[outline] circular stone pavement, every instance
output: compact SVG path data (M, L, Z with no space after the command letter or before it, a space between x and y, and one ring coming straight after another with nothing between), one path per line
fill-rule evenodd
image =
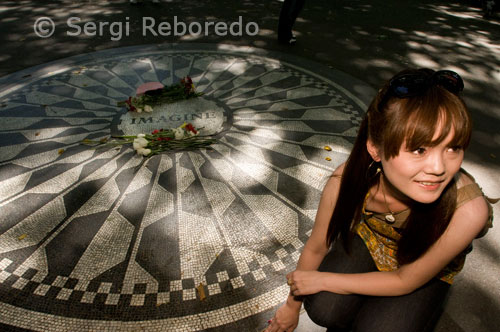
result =
M347 158L372 89L344 74L305 60L249 48L233 48L220 45L189 44L142 46L104 51L65 59L0 78L0 323L22 328L44 331L109 330L222 331L228 328L257 332L288 293L285 274L294 268L300 252L310 233L323 185L335 167ZM218 143L207 149L156 155L146 162L129 147L96 150L79 142L85 139L100 139L116 133L134 134L154 129L175 127L187 120L217 135ZM115 104L134 94L138 86L146 82L176 83L186 75L191 76L201 97L158 109L150 114L130 114Z

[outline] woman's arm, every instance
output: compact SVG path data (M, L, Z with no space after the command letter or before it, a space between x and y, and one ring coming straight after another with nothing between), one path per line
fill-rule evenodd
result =
M334 171L333 175L328 181L323 190L311 235L306 243L298 261L296 270L307 271L312 271L317 270L319 266L329 249L326 243L326 236L332 214L336 203L340 185L341 175L343 170L344 164L342 164ZM296 305L300 307L301 302L296 300L293 296L289 296L287 302L292 304L296 301Z
M306 243L297 263L297 269L304 271L313 271L317 269L328 251L326 243L326 235L329 224L337 198L340 185L340 178L343 168L343 164L334 171L333 175L328 181L323 190L311 235ZM302 301L294 296L290 293L285 303L276 312L268 327L265 331L269 332L290 331L294 330L298 323L298 319Z
M485 225L488 219L488 209L485 199L481 196L468 202L457 209L443 235L430 247L428 251L415 261L401 267L397 270L389 272L375 272L355 274L343 274L319 272L295 271L289 275L293 280L294 284L291 288L295 296L315 293L319 291L328 291L340 294L360 294L380 296L395 296L407 294L423 285L439 273L448 263L468 246Z

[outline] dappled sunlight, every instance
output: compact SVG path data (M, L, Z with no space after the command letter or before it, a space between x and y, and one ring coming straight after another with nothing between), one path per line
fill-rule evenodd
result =
M432 60L428 55L419 53L409 53L408 56L411 61L416 65L420 67L427 67L434 68L438 67L438 63Z
M427 7L439 13L443 13L457 18L466 19L482 19L482 13L480 8L473 8L471 7L467 8L467 11L464 11L464 7L460 6L461 7L450 5L451 6L437 5L431 5Z
M193 35L187 34L180 37L180 40L185 41L195 41L200 39L203 38L202 34Z
M259 32L259 36L272 36L275 32L273 30L269 29L260 29Z
M237 62L229 67L227 70L231 73L235 75L241 75L251 66L246 62Z

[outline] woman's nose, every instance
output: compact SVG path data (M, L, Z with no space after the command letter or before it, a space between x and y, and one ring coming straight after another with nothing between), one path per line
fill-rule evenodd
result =
M445 172L446 168L445 161L442 154L437 151L434 151L436 152L430 154L427 159L426 167L425 171L429 174L437 175L441 175Z

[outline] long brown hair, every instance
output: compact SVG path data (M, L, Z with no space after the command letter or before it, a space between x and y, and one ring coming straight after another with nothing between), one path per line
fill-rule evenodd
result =
M336 239L340 238L348 252L350 240L353 235L353 226L360 220L362 207L366 193L380 178L370 175L370 166L373 160L367 150L366 144L369 139L384 151L384 158L389 159L397 156L404 142L409 151L424 146L435 146L442 142L453 129L454 135L450 146L458 146L464 149L468 146L471 134L471 119L463 100L458 96L437 85L432 85L419 95L401 99L390 95L388 81L379 91L371 103L361 124L353 148L344 168L337 201L327 232L327 245L331 246ZM448 225L456 207L456 186L453 179L445 189L439 199L429 204L414 202L411 206L411 211L398 243L397 257L399 264L406 264L417 259L440 237ZM425 69L402 71L395 76L409 73L422 72L432 74L432 70ZM437 129L441 129L438 137L432 140Z

